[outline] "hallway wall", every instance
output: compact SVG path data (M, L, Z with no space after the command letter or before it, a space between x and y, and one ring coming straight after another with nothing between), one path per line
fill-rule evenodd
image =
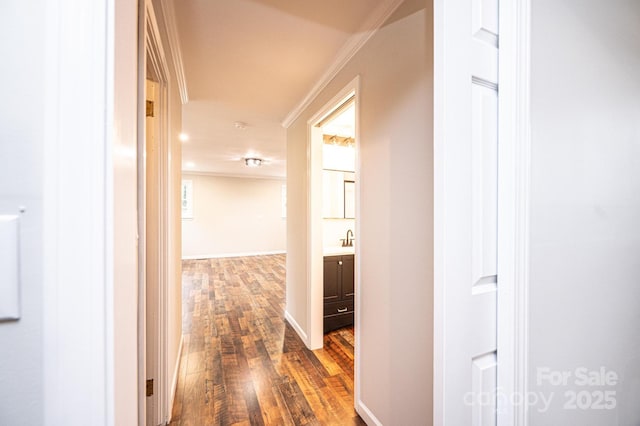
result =
M555 396L547 412L535 407L529 409L531 426L554 424L628 425L640 423L640 224L640 7L638 0L537 0L532 3L531 102L531 189L529 390ZM568 400L564 391L593 392L615 391L615 409L575 409L564 409ZM614 386L576 386L576 368L598 371L602 367L617 374L619 379ZM545 368L549 371L569 371L567 386L554 385L537 374Z
M34 425L43 423L43 340L42 323L43 228L43 159L45 119L44 115L45 47L45 1L26 2L18 0L9 0L2 3L0 17L0 53L3 62L0 68L0 97L2 101L0 105L0 214L16 215L20 205L26 206L28 211L20 217L21 307L20 321L0 322L0 425Z
M183 179L193 181L193 219L182 219L183 241L182 254L183 258L196 258L219 257L280 252L286 251L286 218L282 218L282 187L286 182L280 179L243 178L184 173Z
M287 130L288 215L287 310L306 333L307 325L307 175L308 120L357 75L361 78L359 113L360 173L356 178L361 184L358 245L362 288L359 325L361 356L360 368L362 377L358 412L383 424L427 424L432 417L433 251L433 182L432 69L430 65L433 56L432 25L425 1L407 0L399 8Z

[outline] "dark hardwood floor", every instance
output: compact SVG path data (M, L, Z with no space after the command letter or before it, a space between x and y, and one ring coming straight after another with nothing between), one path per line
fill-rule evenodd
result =
M309 351L284 319L285 255L187 261L183 261L183 323L184 343L171 425L195 426L212 425L365 425L353 409L353 328L340 329L325 336L323 350Z

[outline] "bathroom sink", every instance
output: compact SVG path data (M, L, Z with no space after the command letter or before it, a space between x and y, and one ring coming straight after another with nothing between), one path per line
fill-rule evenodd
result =
M323 252L324 256L346 255L355 253L355 248L354 246L346 247L338 246L334 246L336 247L325 247L323 248Z

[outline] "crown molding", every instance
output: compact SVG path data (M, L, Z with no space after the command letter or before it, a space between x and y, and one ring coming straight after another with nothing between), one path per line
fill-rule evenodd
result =
M166 31L169 44L169 48L172 58L175 71L175 75L178 86L182 104L186 104L189 100L180 44L180 40L177 27L173 0L160 0L160 4L162 12L163 20Z
M387 20L403 2L405 0L387 0L379 5L370 15L358 32L351 36L339 51L334 60L318 81L301 101L286 117L281 124L284 128L288 128L315 99L320 93L338 73L355 55L366 43L383 25Z
M146 47L147 51L146 54L151 63L151 67L162 84L168 84L170 73L160 32L153 4L151 1L146 1L145 4L146 26L145 35Z

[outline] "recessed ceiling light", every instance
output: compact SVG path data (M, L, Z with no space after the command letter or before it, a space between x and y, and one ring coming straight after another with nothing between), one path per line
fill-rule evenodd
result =
M195 163L191 161L187 161L185 164L186 169L187 168L191 168L191 169L195 168L196 164Z
M258 158L245 158L244 160L246 165L249 167L257 167L262 165L263 161L262 159Z
M185 142L189 140L189 135L185 133L180 133L179 136L179 140L183 142Z

